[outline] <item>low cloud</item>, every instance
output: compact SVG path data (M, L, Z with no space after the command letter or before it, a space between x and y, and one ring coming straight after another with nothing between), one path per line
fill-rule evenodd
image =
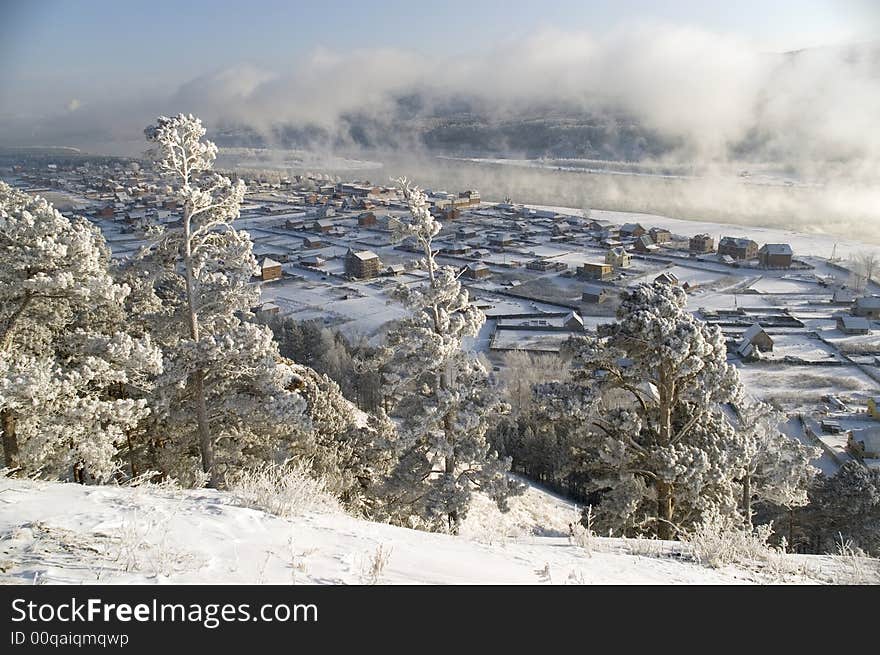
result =
M89 101L89 112L77 111L79 100L71 101L64 114L44 118L22 130L31 117L9 122L0 140L26 139L87 147L94 142L135 144L141 140L141 129L159 113L192 112L201 115L209 126L240 123L268 136L280 125L314 126L333 134L348 129L343 118L354 113L394 129L399 97L418 94L417 118L430 119L435 109L457 98L466 98L483 112L502 120L529 109L559 106L593 113L618 112L676 145L675 160L727 164L746 148L751 156L806 171L845 168L849 174L873 176L880 159L880 131L873 127L880 110L880 48L877 44L822 48L787 54L758 52L749 41L697 29L655 25L631 27L602 35L545 30L525 39L505 41L478 56L427 56L394 49L370 49L341 52L322 48L288 66L270 70L247 64L202 75L163 95L152 95L109 104Z

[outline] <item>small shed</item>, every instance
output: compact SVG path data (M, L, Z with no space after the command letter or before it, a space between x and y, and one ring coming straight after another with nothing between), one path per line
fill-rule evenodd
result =
M773 340L761 326L759 323L754 323L745 331L737 349L737 353L746 358L756 357L761 353L772 352L773 348Z
M586 285L582 293L582 302L600 304L606 301L610 296L607 288L594 285Z
M480 262L473 262L468 264L464 272L465 276L471 279L482 279L491 275L491 269L487 264Z
M563 318L563 325L567 330L574 331L584 331L585 327L582 317L576 312L572 311Z
M649 253L657 251L658 247L649 235L645 234L636 239L634 247L636 252L645 253Z
M870 333L871 323L867 318L848 315L839 315L836 320L836 324L838 329L848 335L862 335Z

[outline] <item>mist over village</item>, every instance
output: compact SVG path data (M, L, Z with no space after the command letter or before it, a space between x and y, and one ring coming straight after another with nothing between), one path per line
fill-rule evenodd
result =
M0 434L0 581L4 585L636 585L874 585L880 580L880 135L880 12L868 0L748 2L722 8L695 2L553 2L543 8L488 1L444 4L267 2L244 8L91 0L81 3L9 3L0 8Z

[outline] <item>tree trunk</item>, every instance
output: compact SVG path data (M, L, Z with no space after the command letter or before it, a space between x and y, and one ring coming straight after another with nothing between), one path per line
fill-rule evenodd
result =
M209 475L208 487L217 488L219 483L215 467L213 442L210 435L204 386L204 373L200 368L192 376L193 391L196 399L196 411L199 434L199 441L203 471Z
M5 409L0 412L0 425L2 425L2 442L4 453L4 464L6 468L13 469L18 468L20 464L19 450L17 441L16 428L16 419L12 410Z
M670 379L665 370L661 369L658 379L659 407L659 419L658 440L661 447L670 447L672 440L672 409L674 401L675 389L674 380ZM659 538L668 540L673 538L674 492L674 483L663 480L657 480L656 486L657 492L657 508L658 526L657 533Z
M451 510L448 515L449 527L452 534L457 534L459 529L460 519L457 510ZM454 454L451 454L446 457L445 464L445 476L454 480L456 463ZM448 424L448 419L446 421Z
M752 498L750 474L747 473L744 477L743 482L743 491L742 504L746 522L746 524L750 529L752 526L752 515L751 504Z
M658 523L657 534L660 539L669 540L673 539L674 534L672 521L674 512L674 488L672 484L658 480L657 487L657 511L659 520Z
M191 385L196 404L196 414L203 471L209 474L208 486L216 488L218 482L214 465L213 444L210 433L204 385L205 375L204 370L200 368L191 375ZM190 335L194 342L198 342L200 337L199 323L196 309L195 284L192 267L191 207L187 206L184 211L183 223L184 227L184 259L185 279Z

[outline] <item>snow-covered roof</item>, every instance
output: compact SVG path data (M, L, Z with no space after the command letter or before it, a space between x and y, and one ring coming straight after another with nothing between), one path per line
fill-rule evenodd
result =
M751 343L747 341L743 341L738 347L736 351L740 356L744 357L748 357L754 352L755 348Z
M575 311L571 311L563 318L563 323L567 325L571 322L574 322L579 325L583 326L583 320L581 316Z
M670 271L664 271L655 277L654 281L660 283L676 285L679 283L679 278L675 274Z
M604 287L596 285L585 285L583 289L583 293L590 295L594 295L598 296L602 294L607 294L608 290Z
M263 269L277 267L281 267L282 265L281 263L273 259L267 257L262 260L261 267Z
M746 342L751 343L753 339L763 332L764 330L759 323L753 323L743 334L743 341Z
M726 236L721 239L720 245L727 245L731 243L735 244L736 247L743 248L753 244L757 245L758 244L751 239L742 237L736 237Z
M845 329L866 330L870 330L870 321L863 317L858 317L847 315L843 315L838 318Z
M859 442L863 443L865 452L868 453L880 453L880 428L876 427L870 427L866 428L858 429L852 431L852 437L853 441Z
M867 296L858 298L855 302L857 307L865 309L880 309L880 296Z
M370 250L363 250L361 251L350 251L351 256L363 261L372 260L370 259L378 258L377 254Z
M788 244L778 243L776 244L766 244L762 246L759 252L770 255L793 255L792 247Z

